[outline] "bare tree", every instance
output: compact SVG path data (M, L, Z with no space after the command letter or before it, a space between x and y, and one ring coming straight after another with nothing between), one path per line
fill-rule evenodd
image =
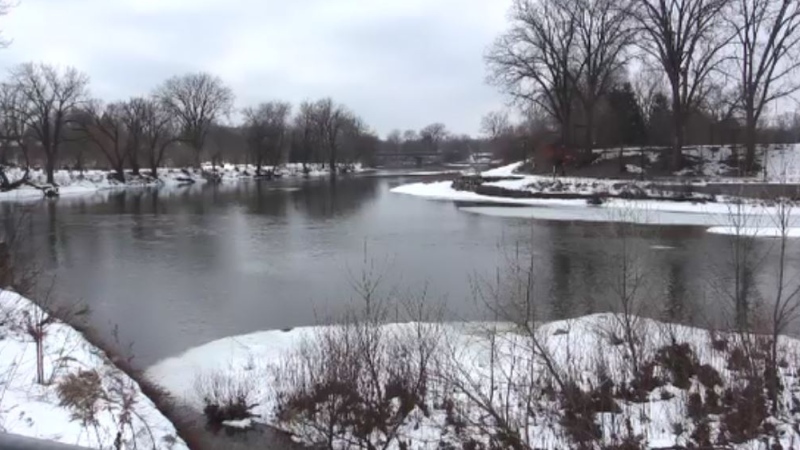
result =
M89 77L73 68L68 68L61 70L49 65L43 64L26 63L13 69L11 73L11 81L21 93L20 111L26 126L34 138L40 142L46 158L47 183L55 185L54 173L61 146L65 140L65 133L69 116L86 101Z
M771 320L771 330L770 351L768 369L766 373L772 405L773 413L777 412L778 406L778 343L779 336L787 331L788 327L800 318L800 285L797 281L797 275L793 276L787 275L788 257L787 250L790 230L794 224L792 214L793 202L785 197L777 200L773 219L778 240L778 254L777 258L778 272L776 287L775 302L772 309Z
M313 159L315 149L318 143L315 124L314 107L312 103L306 101L301 103L298 113L295 117L293 125L294 133L292 144L292 152L294 160L299 161L303 164L303 172L307 174L309 171L307 164Z
M144 148L145 136L145 119L147 114L148 100L141 98L133 98L122 104L122 114L121 118L127 130L128 136L126 148L128 163L131 169L132 174L138 176L140 173L140 157Z
M102 104L99 100L91 101L84 113L78 115L78 126L85 135L101 152L106 158L117 179L122 182L126 181L124 169L129 154L128 145L129 137L125 122L125 105L121 103Z
M174 115L180 123L181 131L181 140L191 146L195 150L196 165L199 169L201 162L201 154L211 126L223 116L229 114L233 109L234 95L231 89L225 85L221 78L202 72L170 78L156 91L156 95L169 113Z
M270 175L273 173L281 159L286 142L288 128L291 111L291 105L285 102L274 101L261 104L254 108L250 107L244 109L243 113L245 122L244 127L249 150L256 165L256 174L261 175L262 165L267 164L271 166Z
M371 143L370 138L372 135L363 119L351 113L344 123L342 135L342 154L340 159L346 163L345 170L349 170L353 163L370 159Z
M30 167L29 154L29 131L21 107L22 99L20 91L16 85L3 83L0 88L0 191L7 191L15 189L25 183L28 179ZM7 164L12 150L18 150L24 159L25 173L20 179L12 181L8 179L3 166Z
M324 147L327 153L331 178L336 176L336 167L341 138L346 122L353 116L344 106L334 103L332 99L327 98L317 101L313 106L313 115L318 141Z
M735 89L729 89L724 81L710 84L708 92L703 101L703 108L711 122L710 141L712 145L719 143L733 143L733 138L730 131L724 130L725 125L731 121L739 106L738 93ZM725 136L727 142L717 142L721 136Z
M674 170L679 170L683 164L682 150L684 143L685 127L688 117L700 104L706 93L710 76L723 59L722 51L731 38L724 35L721 25L723 14L730 0L636 0L632 16L635 21L638 34L636 41L647 56L662 68L669 83L672 103L672 152L671 165Z
M643 116L647 117L652 109L658 95L662 93L663 83L663 78L660 71L650 69L645 67L632 76L631 85L638 104Z
M577 70L567 71L568 75L581 77L572 80L578 98L582 105L585 118L585 149L590 152L593 146L595 118L599 101L610 91L614 84L614 76L619 74L627 63L625 52L632 42L635 30L631 25L630 15L634 0L567 0L560 2L575 23L576 39L575 55Z
M560 125L561 139L565 145L571 141L570 130L573 119L573 109L576 96L573 80L580 78L573 64L578 39L576 18L563 8L561 0L515 0L511 10L512 27L494 43L486 57L490 72L490 80L503 88L516 100L524 105L532 103L540 107Z
M386 140L390 147L392 151L400 153L402 148L403 142L403 137L402 133L399 129L395 129L390 132Z
M445 125L441 123L433 123L420 130L419 134L422 141L430 152L439 152L441 143L447 138L448 134Z
M800 65L800 54L797 49L800 38L800 4L792 0L735 0L733 11L729 21L735 33L735 60L737 64L741 101L745 121L744 136L746 150L745 159L745 172L750 173L754 170L757 124L766 106L772 102L796 92L800 86L796 79L797 69Z
M177 142L179 138L177 121L163 105L157 99L151 98L145 99L132 99L131 103L140 103L141 105L139 112L141 114L143 147L152 176L158 179L158 169L161 165L167 150L170 146Z
M484 116L481 121L481 130L485 135L491 139L495 139L507 132L511 129L511 127L507 113L500 111L492 111Z

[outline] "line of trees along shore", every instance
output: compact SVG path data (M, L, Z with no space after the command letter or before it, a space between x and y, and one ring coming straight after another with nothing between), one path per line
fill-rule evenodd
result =
M113 101L92 98L89 76L76 69L31 62L12 68L0 84L0 165L43 166L51 183L56 168L108 168L118 180L146 169L148 175L158 176L158 167L200 165L201 161L251 163L259 174L285 162L333 166L372 162L376 153L405 154L440 153L445 161L463 160L475 153L493 153L495 158L509 161L531 157L539 148L556 143L577 150L588 161L594 148L645 146L667 149L669 166L676 171L685 165L684 146L735 144L743 149L739 164L744 174L757 170L757 144L800 141L800 114L777 114L777 108L786 111L800 85L798 43L800 39L800 2L783 0L513 0L508 27L485 52L489 80L514 100L507 110L490 112L483 117L480 136L450 133L443 123L434 123L417 130L392 130L382 139L350 108L329 98L292 104L276 99L237 108L234 93L221 78L208 73L190 73L169 78L145 95Z
M654 145L670 147L670 164L675 171L684 165L682 149L687 144L741 143L744 148L744 172L755 170L756 144L784 139L797 140L798 119L796 114L765 120L771 107L782 101L793 105L790 98L800 87L797 71L800 60L800 3L792 0L514 0L510 13L510 25L486 53L491 81L556 133L562 145L586 150L587 156L596 145ZM498 130L498 115L485 118L486 129ZM792 130L790 136L775 136L770 129Z

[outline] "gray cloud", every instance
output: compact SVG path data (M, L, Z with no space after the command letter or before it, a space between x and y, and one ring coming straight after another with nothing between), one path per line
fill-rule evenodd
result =
M270 0L25 0L0 22L7 38L13 39L12 46L0 53L0 64L6 68L28 60L75 66L91 75L93 95L110 100L147 93L165 78L190 71L205 70L219 75L235 89L239 106L277 98L294 102L328 95L352 108L382 135L394 128L418 128L435 121L442 121L455 133L477 133L481 115L502 106L503 97L485 83L484 50L505 26L505 13L511 0L294 0L290 2Z

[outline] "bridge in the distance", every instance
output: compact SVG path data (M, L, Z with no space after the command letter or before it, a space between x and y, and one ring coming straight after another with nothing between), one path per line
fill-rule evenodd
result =
M443 163L443 154L436 152L379 152L374 155L375 163L379 165L388 166L396 165L405 166L413 165L417 167L421 167L425 165L434 165Z

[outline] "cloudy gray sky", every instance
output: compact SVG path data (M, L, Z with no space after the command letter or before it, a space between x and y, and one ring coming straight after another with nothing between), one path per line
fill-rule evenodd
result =
M431 122L443 121L452 132L477 134L481 115L503 105L504 98L485 82L484 50L505 27L506 12L511 0L22 0L0 23L4 37L14 40L8 49L0 51L0 69L6 69L18 63L33 61L75 66L91 75L93 95L110 100L145 94L170 75L202 70L218 74L235 89L239 107L265 100L282 99L297 103L303 99L330 96L354 109L382 136L394 128L419 128Z

